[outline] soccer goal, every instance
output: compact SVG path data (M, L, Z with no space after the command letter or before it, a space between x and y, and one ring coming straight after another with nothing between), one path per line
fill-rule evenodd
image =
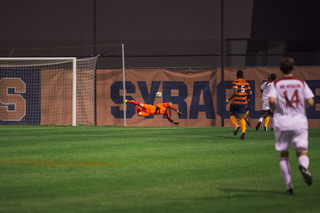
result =
M0 58L0 124L49 125L95 125L95 72L98 56L90 58L78 59L74 57L32 58Z

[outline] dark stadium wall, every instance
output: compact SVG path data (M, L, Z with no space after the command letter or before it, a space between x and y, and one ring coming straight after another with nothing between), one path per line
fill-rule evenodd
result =
M320 5L320 1L316 0L310 0L306 1L302 0L269 0L267 1L254 1L253 8L252 28L251 35L252 39L275 40L289 40L287 41L315 42L319 41L320 33L319 25L320 15L319 11Z
M104 53L99 61L98 68L119 68L121 64L121 49L105 45L125 43L126 66L132 68L147 67L213 67L220 66L221 44L221 0L164 0L160 1L150 0L84 0L80 1L70 0L56 0L52 1L34 0L2 0L0 10L0 21L2 28L0 36L0 56L4 57L13 56L70 56L83 57ZM277 65L281 55L290 54L296 58L299 65L320 65L320 30L318 26L320 1L316 0L305 1L301 0L265 1L243 0L224 0L224 20L225 62L226 66L272 66Z
M67 0L44 1L40 0L25 1L21 0L3 0L0 6L0 20L3 31L0 35L0 56L77 56L82 57L107 51L100 60L100 66L120 68L119 57L121 52L119 48L109 51L110 48L102 45L125 43L127 58L127 67L210 67L220 65L220 34L221 0L165 0L161 1L139 0L134 1L130 0L85 0L81 1ZM246 39L250 38L252 8L253 0L227 0L225 4L225 39ZM79 47L60 49L57 47ZM99 47L87 47L95 44Z
M320 30L319 25L320 15L319 11L320 5L320 1L316 0L303 1L303 0L271 0L267 1L254 1L252 22L251 39L248 43L248 54L255 54L259 53L272 54L279 52L294 57L297 65L319 65L320 55ZM250 66L259 65L265 66L271 64L277 64L278 60L278 57L255 56L253 57L248 57L246 64Z
M0 22L3 29L0 35L0 53L1 57L16 56L80 56L78 57L92 55L92 48L69 48L75 47L92 45L93 35L93 9L92 0L84 0L80 1L64 0L47 1L35 0L26 1L20 0L5 0L1 1L0 14ZM59 48L61 47L70 47L68 48Z

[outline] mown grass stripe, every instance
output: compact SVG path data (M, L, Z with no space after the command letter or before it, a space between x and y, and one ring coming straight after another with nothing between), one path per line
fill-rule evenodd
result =
M71 161L43 161L39 160L21 159L0 159L0 165L33 165L52 166L101 166L114 165L118 163L112 162L91 162Z

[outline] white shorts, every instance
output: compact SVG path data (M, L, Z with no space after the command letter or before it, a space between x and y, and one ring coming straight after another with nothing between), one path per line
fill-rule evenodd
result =
M270 110L269 100L267 99L263 99L262 102L263 100L262 106L262 110L267 110L265 111Z
M292 144L292 148L298 152L298 153L303 152L307 152L308 148L308 129L303 129L291 131L280 131L275 129L274 131L275 137L275 149L280 152L288 151L289 149L290 144Z

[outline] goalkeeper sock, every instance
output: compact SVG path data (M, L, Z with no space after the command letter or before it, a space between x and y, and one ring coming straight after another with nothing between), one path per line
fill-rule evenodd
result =
M137 114L139 114L141 110L139 106L140 105L135 105Z
M140 102L135 101L131 100L128 100L127 102L135 105L137 114L139 114L141 110L140 107Z
M266 117L265 122L265 126L268 126L269 120L270 122L270 117Z
M128 104L129 103L137 105L140 105L140 102L135 101L131 100L128 100Z
M240 125L243 133L244 132L246 131L246 124L245 119L241 119L240 121Z
M290 164L288 158L285 157L280 159L280 169L282 173L287 189L293 188L291 181L291 171Z
M233 125L236 127L238 126L237 121L235 116L230 116L230 119Z

